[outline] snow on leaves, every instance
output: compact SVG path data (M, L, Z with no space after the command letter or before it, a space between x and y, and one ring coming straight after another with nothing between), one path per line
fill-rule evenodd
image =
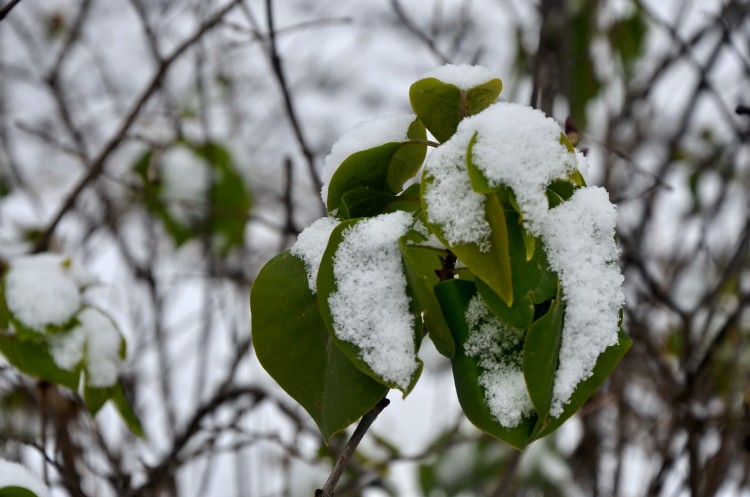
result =
M77 391L81 387L90 411L95 414L107 400L113 399L133 433L141 434L140 424L129 406L117 381L125 356L125 341L116 325L106 313L86 303L85 291L97 281L74 261L62 255L48 253L21 257L11 260L0 285L0 325L5 331L0 334L0 351L8 361L22 372Z
M519 448L555 430L585 402L627 351L630 341L620 328L619 315L624 300L614 233L617 212L603 189L584 185L585 159L571 145L556 122L538 111L519 104L495 102L503 84L482 67L446 65L429 72L409 90L415 115L394 116L362 123L341 138L326 160L322 195L330 213L302 233L289 255L280 254L264 268L251 298L254 343L262 364L312 415L326 438L371 409L379 390L369 382L408 393L422 372L417 353L423 336L429 337L452 362L458 395L467 417L481 429ZM314 341L314 349L336 353L319 357L319 380L298 377L293 370L311 367L277 360L274 351L301 358ZM300 297L265 309L283 293L272 282L282 279L291 274ZM338 385L340 398L324 400L341 368L356 370L348 385ZM296 314L320 331L303 337L303 325L281 326ZM426 129L439 141L427 154ZM347 416L329 420L344 407L341 397L346 398Z

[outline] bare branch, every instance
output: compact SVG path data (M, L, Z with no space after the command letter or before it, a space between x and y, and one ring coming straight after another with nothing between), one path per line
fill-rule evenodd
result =
M7 4L0 9L0 21L1 21L9 14L11 10L19 4L21 0L10 0Z

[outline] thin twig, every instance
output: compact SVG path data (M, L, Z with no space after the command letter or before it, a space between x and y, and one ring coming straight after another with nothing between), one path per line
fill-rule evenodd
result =
M266 0L266 15L268 31L268 43L269 55L272 69L280 88L284 102L287 115L293 131L301 151L306 160L307 166L316 191L320 191L322 184L320 177L315 168L314 155L303 134L299 119L296 112L279 54L276 39L277 34L274 23L273 12L273 0Z
M322 489L316 489L315 493L315 497L333 497L335 488L339 481L357 447L372 424L378 416L389 404L390 400L384 397L367 413L362 418L338 459L329 477L325 483Z
M434 39L423 32L408 16L401 5L398 0L391 0L391 4L394 12L406 29L410 32L424 44L442 64L450 63L450 58L445 55L437 46Z

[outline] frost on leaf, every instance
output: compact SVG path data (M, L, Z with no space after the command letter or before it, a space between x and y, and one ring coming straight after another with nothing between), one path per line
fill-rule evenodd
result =
M506 326L489 310L479 296L475 295L469 303L465 317L470 332L464 346L466 355L477 359L482 372L478 379L485 392L485 401L490 411L500 424L507 428L516 428L534 409L527 388L521 366L524 331Z
M608 347L617 343L619 326L619 312L624 302L623 279L618 263L619 252L614 239L616 216L615 206L610 203L606 190L598 187L586 187L576 191L571 199L551 210L543 225L543 238L551 269L558 273L563 287L566 307L558 369L556 374L551 411L553 416L558 416L579 383L590 377L599 356Z
M472 188L466 168L466 151L469 139L457 132L451 139L429 155L425 164L425 174L424 199L428 221L440 228L443 236L449 245L476 244L484 253L490 249L490 226L485 217L485 196L475 192Z
M360 350L361 358L377 375L386 381L397 385L404 391L408 388L418 367L414 334L414 318L410 310L410 303L398 241L408 230L413 222L412 215L401 211L361 220L343 232L343 240L336 250L333 263L333 270L337 290L329 296L328 303L332 314L334 332L338 339L351 343Z
M12 261L4 280L4 291L7 308L19 322L31 330L43 332L47 325L61 326L67 323L78 310L81 304L80 289L93 283L94 279L64 256L55 254L40 254L18 258Z
M389 116L361 122L356 125L346 133L333 145L331 153L326 157L322 175L323 184L321 192L321 197L324 203L328 203L328 188L332 177L341 164L352 154L391 142L402 142L408 139L407 135L409 127L416 117L411 114L401 114L399 115Z
M339 224L339 220L333 217L325 217L317 220L299 234L297 241L291 249L291 254L301 259L304 263L309 287L313 294L317 293L316 282L319 267L331 233L335 227Z

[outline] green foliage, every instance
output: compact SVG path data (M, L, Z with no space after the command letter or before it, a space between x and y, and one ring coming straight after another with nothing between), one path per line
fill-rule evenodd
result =
M326 441L368 411L391 388L399 388L407 395L421 375L421 362L408 383L400 386L375 371L369 355L371 348L382 345L375 336L361 342L344 340L333 317L331 298L343 291L335 276L341 248L355 228L370 219L399 211L411 214L411 224L396 240L399 272L406 286L406 295L399 301L397 287L388 287L389 299L373 297L371 305L385 317L395 311L382 305L402 306L415 325L408 333L418 348L423 337L431 339L439 352L451 361L458 398L468 419L485 432L519 449L555 430L578 409L605 380L631 344L627 336L620 331L619 341L602 352L590 375L580 380L569 399L557 399L557 408L552 406L568 307L564 283L550 267L545 240L527 230L526 215L509 186L489 183L472 156L476 133L464 148L466 163L455 163L456 169L483 200L482 210L477 212L490 228L486 243L451 243L447 227L427 215L439 199L429 194L438 180L425 164L427 129L446 147L456 146L454 138L462 118L482 112L496 100L503 85L496 77L464 91L449 81L427 78L412 84L409 97L417 117L408 127L406 141L385 143L351 153L332 174L325 203L336 224L331 230L315 235L324 238L312 255L296 248L272 258L259 273L251 294L252 330L255 349L263 368L314 418ZM486 375L495 365L514 368L528 393L528 401L514 425L490 407ZM477 355L472 341L479 332L469 316L470 306L479 301L498 330L510 330L518 339L511 347L492 342L486 346L495 351L491 356ZM550 209L568 201L585 183L579 171L570 170L541 189ZM363 289L372 284L372 273L353 275ZM572 155L574 148L561 131L559 142ZM436 476L423 473L423 485L427 485ZM317 294L310 289L309 281L315 281ZM503 462L494 459L489 468ZM373 329L362 322L361 330ZM362 316L352 309L355 319ZM309 260L320 260L319 267Z
M132 433L141 436L145 436L141 424L118 383L105 387L93 386L98 384L88 369L87 349L89 341L82 332L81 344L81 356L77 363L68 367L63 367L58 364L52 354L53 340L69 338L82 325L80 317L83 312L94 311L110 322L115 331L118 327L103 311L83 305L65 322L60 325L48 324L41 329L31 327L9 309L6 292L7 271L0 282L0 322L3 331L0 331L0 352L11 365L21 372L38 379L81 393L88 409L92 415L96 414L106 402L111 400ZM124 360L126 356L126 344L124 338L116 331L119 337L119 360ZM61 262L63 268L69 269L71 263L68 258ZM86 288L79 286L79 292Z
M246 188L244 179L237 169L229 151L219 143L209 142L202 143L180 142L173 147L187 149L198 162L207 168L207 175L210 183L203 198L172 199L166 198L163 171L159 162L161 155L152 150L147 151L133 164L133 170L140 179L144 205L148 211L161 220L167 232L178 246L192 239L208 238L218 255L225 256L234 248L243 243L248 214L253 204L252 193ZM186 204L196 215L188 221L175 215L173 207L178 204ZM192 173L186 169L186 174Z

